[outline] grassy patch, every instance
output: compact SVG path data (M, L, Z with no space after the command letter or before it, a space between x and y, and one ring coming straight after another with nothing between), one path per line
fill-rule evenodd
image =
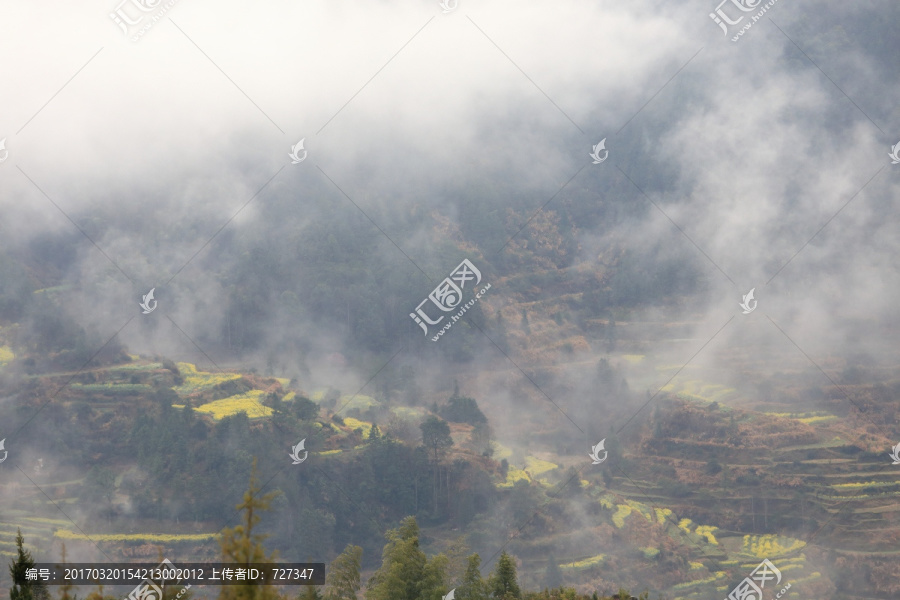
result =
M150 363L139 363L114 366L108 368L109 371L134 371L155 370L162 369L163 367L162 363L156 362ZM132 360L137 360L140 358L132 356Z
M136 395L149 393L153 391L152 386L144 384L106 383L90 384L83 384L73 383L68 386L76 391L100 393L106 395Z

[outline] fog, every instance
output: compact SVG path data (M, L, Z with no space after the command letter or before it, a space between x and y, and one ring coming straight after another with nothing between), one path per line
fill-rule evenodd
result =
M264 368L309 390L331 386L346 394L374 395L401 367L413 368L423 404L448 395L455 381L483 407L498 441L520 453L537 450L522 430L547 421L571 428L573 453L583 455L612 429L626 437L646 418L661 387L698 376L729 386L753 373L801 372L830 385L820 367L862 360L895 365L898 292L898 170L887 154L900 139L900 117L895 4L781 0L736 43L709 19L713 2L460 1L457 9L443 15L437 2L314 0L265 4L180 0L137 42L130 41L110 18L115 3L22 3L0 7L0 132L10 156L0 166L0 246L23 258L56 239L65 250L28 274L42 286L68 285L59 309L102 342L115 337L131 354L186 360L208 368ZM553 290L510 291L507 278L523 269L517 255L528 250L533 269L562 269L559 295L611 286L605 277L627 255L650 288L663 279L670 292L631 304L622 332L650 331L616 347L577 345L585 324L563 318L553 326ZM476 309L435 343L408 316L465 257L493 284ZM596 359L608 356L628 381L628 394L597 395ZM348 268L329 274L347 285L339 296L327 284L314 304L309 301L325 255ZM517 332L503 345L496 314L516 329L524 309L542 349ZM137 304L152 287L160 310L142 316ZM587 154L604 138L609 160L594 165ZM759 309L745 316L738 304L753 287ZM308 156L296 165L287 154L302 138ZM240 283L257 288L257 297L234 303ZM576 345L564 361L547 350L567 341ZM563 209L598 219L558 221ZM621 353L646 356L640 365L627 365ZM485 215L502 215L503 229L486 224ZM334 248L365 248L341 258Z

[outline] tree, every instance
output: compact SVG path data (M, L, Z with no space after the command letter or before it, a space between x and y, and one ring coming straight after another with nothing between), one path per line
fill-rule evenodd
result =
M437 502L439 467L439 460L447 449L453 445L453 440L450 434L450 429L448 423L432 415L426 421L422 423L420 427L422 434L423 445L431 455L433 472L434 472L433 485L433 507L437 512Z
M468 397L461 397L455 394L448 401L447 405L440 408L439 415L448 421L460 423L467 423L472 425L476 425L487 422L487 419L479 407L475 399Z
M488 592L487 587L480 573L480 556L476 553L468 557L468 564L462 585L456 588L455 597L458 600L488 600Z
M419 547L419 530L415 517L406 517L397 529L389 530L386 534L388 541L383 550L382 565L370 579L366 596L367 600L417 600L419 583L426 563L426 557Z
M348 545L341 554L337 556L331 564L326 576L326 587L325 600L357 600L357 592L360 588L360 570L362 551L361 546Z
M292 413L299 419L305 421L312 421L319 417L319 405L305 396L296 396L293 401L292 406Z
M235 507L242 512L242 523L233 528L223 528L221 535L222 562L247 564L275 564L277 551L268 557L262 542L269 536L255 533L254 529L259 523L261 518L258 513L269 509L271 501L281 492L270 492L260 497L261 488L257 474L257 462L254 457L248 488L243 497L243 502ZM279 600L280 596L267 580L265 583L236 584L221 586L218 600Z
M27 580L26 571L35 567L35 562L30 552L24 549L24 539L19 528L17 530L16 542L17 556L10 562L9 569L12 580L12 585L9 592L11 600L49 600L49 593L46 585L43 581Z
M437 462L439 457L445 450L453 445L453 440L450 434L450 429L447 422L432 415L421 426L423 444L430 452L435 463Z
M441 553L427 560L422 572L422 576L418 588L418 600L441 600L445 594L449 592L449 588L447 580L448 558L445 554Z
M521 600L521 591L518 584L515 559L503 550L496 567L490 577L489 586L492 596L497 600L509 600L514 599Z

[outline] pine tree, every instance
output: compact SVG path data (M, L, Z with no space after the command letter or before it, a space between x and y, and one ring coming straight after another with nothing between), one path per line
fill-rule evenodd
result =
M487 587L480 572L480 564L481 560L479 555L476 553L468 556L468 563L462 585L456 588L455 596L456 600L487 600L488 596Z
M325 600L357 600L357 592L360 588L360 571L362 552L362 548L354 545L348 545L343 552L333 560L326 574L327 589L325 595Z
M494 572L491 576L489 586L493 597L497 600L509 600L514 599L521 600L521 591L518 585L515 560L508 554L504 551L501 555Z
M259 564L275 564L277 551L268 557L262 543L268 536L252 532L261 519L258 513L269 509L271 501L281 492L270 492L260 497L261 488L257 475L257 462L254 457L248 490L244 493L243 502L235 507L242 512L242 523L236 527L223 529L221 541L222 563ZM271 584L265 583L261 584L255 583L222 585L220 589L219 600L279 600L280 596Z
M415 517L406 517L398 528L387 532L388 543L384 546L382 567L378 569L369 582L366 596L366 600L418 600L418 585L421 579L426 561L425 555L419 547L419 530Z
M24 549L24 539L19 528L17 530L16 542L17 556L10 562L9 571L12 578L12 585L9 592L10 600L49 600L49 594L46 584L40 580L27 580L26 575L27 570L35 567L35 562L30 552Z

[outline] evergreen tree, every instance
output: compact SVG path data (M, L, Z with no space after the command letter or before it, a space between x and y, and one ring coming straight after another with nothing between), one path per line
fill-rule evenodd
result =
M517 582L517 576L515 559L503 550L496 567L490 578L489 586L493 598L497 600L521 600L521 591Z
M49 594L46 584L40 580L27 580L26 575L27 570L35 567L35 562L30 552L24 549L24 539L19 528L17 530L16 542L17 556L10 562L9 571L12 578L12 585L9 592L11 600L49 600Z
M488 590L480 572L480 564L481 560L479 555L476 553L468 557L468 564L462 585L456 588L455 596L456 600L488 600Z
M332 561L326 576L327 589L325 595L325 600L357 600L357 592L360 588L360 570L362 551L361 546L348 545L341 554Z
M418 585L422 577L427 558L419 547L419 530L415 517L406 517L398 528L387 532L388 543L384 547L382 565L370 579L366 595L366 600L418 600Z
M271 501L281 492L270 492L260 497L261 488L257 474L257 462L254 457L248 490L244 493L243 502L235 507L242 512L242 523L236 527L223 529L221 539L222 563L239 563L247 565L251 563L264 564L275 564L277 551L268 557L262 543L268 536L254 533L254 529L262 519L258 513L269 509ZM270 583L249 583L224 585L220 588L219 600L279 600L280 596Z

